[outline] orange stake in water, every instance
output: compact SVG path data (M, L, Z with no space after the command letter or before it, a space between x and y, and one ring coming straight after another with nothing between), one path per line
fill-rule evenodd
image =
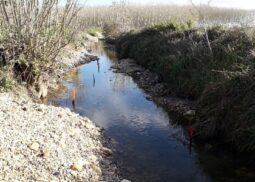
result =
M188 134L190 139L192 139L194 135L194 131L193 127L190 126L188 129Z
M72 97L72 104L75 105L77 94L77 89L72 89L71 95Z

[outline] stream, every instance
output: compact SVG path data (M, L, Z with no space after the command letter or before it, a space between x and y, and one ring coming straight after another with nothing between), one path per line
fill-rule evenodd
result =
M246 167L241 166L234 156L225 155L224 152L215 150L212 146L208 145L207 146L194 144L190 145L186 130L174 120L174 117L152 101L146 99L146 95L142 89L136 84L132 78L121 73L115 73L109 68L118 62L113 51L104 49L102 45L98 45L93 53L99 56L99 61L95 61L77 68L70 72L63 82L64 88L49 98L48 104L64 107L68 107L81 115L88 117L98 125L104 128L106 136L110 138L114 149L112 159L117 163L121 176L134 182L166 182L170 181L185 182L197 181L198 182L221 181L248 181L253 178L254 180L254 174L249 171ZM72 89L77 89L77 99L75 108L72 107L71 96L70 94Z

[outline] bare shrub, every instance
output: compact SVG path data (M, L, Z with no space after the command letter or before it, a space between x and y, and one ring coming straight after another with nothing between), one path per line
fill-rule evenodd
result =
M74 30L70 28L71 23L73 22L77 14L78 6L78 0L66 0L64 4L60 4L58 0L44 0L40 1L36 0L8 0L10 1L0 0L0 16L1 14L0 23L0 32L4 32L3 38L0 36L1 40L0 44L4 49L5 54L4 54L8 64L15 64L15 70L19 73L22 80L31 84L35 82L41 74L43 72L49 72L54 66L54 60L62 48L67 45L70 41L74 32Z

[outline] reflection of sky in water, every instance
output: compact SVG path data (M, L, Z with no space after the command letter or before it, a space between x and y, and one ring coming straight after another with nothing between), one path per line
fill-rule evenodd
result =
M177 181L212 181L203 171L198 159L198 155L194 151L190 155L189 148L189 143L184 136L183 129L178 126L173 126L169 120L168 114L162 109L156 106L153 102L146 100L143 91L136 86L131 77L109 71L110 66L113 64L104 53L99 61L100 67L100 72L98 72L98 62L92 62L79 68L74 74L71 79L67 78L66 84L69 90L66 93L52 100L63 106L72 108L70 97L71 88L78 88L78 93L76 105L76 112L88 117L106 130L106 134L114 141L117 150L113 157L117 160L122 169L125 177L134 181L158 182ZM95 84L93 80L93 74L95 79Z

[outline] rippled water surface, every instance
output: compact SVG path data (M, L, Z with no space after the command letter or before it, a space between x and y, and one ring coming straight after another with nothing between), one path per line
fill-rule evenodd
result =
M114 159L120 167L120 171L124 177L136 182L146 182L191 181L207 182L208 181L238 181L243 174L238 173L248 173L246 169L240 171L233 158L229 158L217 152L207 153L203 147L190 147L185 130L180 126L173 124L171 116L161 108L151 101L147 100L144 93L130 77L119 73L113 73L110 67L117 62L112 52L106 51L99 49L96 53L100 56L100 60L84 65L69 73L64 83L66 88L56 95L49 99L49 103L73 109L72 106L70 93L72 89L76 88L78 92L76 107L74 111L88 117L99 125L105 129L106 135L112 139L113 144L116 149L113 155Z

